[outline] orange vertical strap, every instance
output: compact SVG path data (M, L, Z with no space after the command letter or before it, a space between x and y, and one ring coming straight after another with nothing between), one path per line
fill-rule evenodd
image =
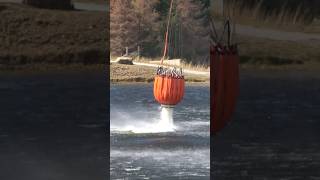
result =
M161 66L163 63L163 61L167 53L168 45L168 36L170 24L171 18L172 8L173 4L173 0L171 0L169 12L169 16L168 19L166 32L165 37L164 51L163 56L161 60Z

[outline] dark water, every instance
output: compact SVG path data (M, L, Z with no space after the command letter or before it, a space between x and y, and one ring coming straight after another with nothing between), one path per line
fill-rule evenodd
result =
M104 73L6 74L1 73L0 78L0 179L7 180L78 179L107 179L108 166L107 153L108 149L105 125L107 118L106 82ZM320 178L320 77L317 72L308 76L304 72L298 71L289 74L285 72L281 73L268 72L264 76L256 72L252 73L241 72L241 91L238 106L233 123L220 134L213 138L214 154L212 167L215 180L226 179L280 179L289 180L311 179L316 180ZM188 86L184 101L176 107L174 116L178 131L171 133L135 134L128 132L112 132L110 137L111 145L111 175L113 179L156 179L209 179L209 121L209 94L208 87ZM159 118L159 107L152 97L151 85L112 85L111 90L111 125L121 125L121 121L129 123L135 128L136 122L152 123Z
M107 137L105 130L105 123L107 119L107 100L106 94L107 90L106 85L105 75L102 73L32 74L6 74L0 73L0 80L0 180L16 180L20 179L29 180L62 180L107 179L107 171L108 164L106 152L108 152Z
M153 127L160 118L159 104L156 103L153 96L152 84L146 85L111 85L111 135L110 139L111 143L111 179L196 179L209 179L210 165L210 147L209 124L209 86L187 86L184 100L174 109L174 121L177 128L176 132L161 133L157 133L157 130L161 131L161 127ZM151 127L154 133L136 133L128 132L128 129L146 129Z
M243 180L252 179L257 180L272 179L295 180L311 179L316 180L320 180L320 77L319 73L309 74L303 71L287 72L268 72L264 75L257 71L252 73L242 72L240 97L233 123L228 127L219 135L213 138L214 156L213 161L214 180L245 179Z

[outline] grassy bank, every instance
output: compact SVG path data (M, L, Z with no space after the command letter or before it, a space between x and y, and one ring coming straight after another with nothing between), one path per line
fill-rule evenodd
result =
M132 65L114 64L110 64L110 81L114 83L121 82L144 82L148 83L153 82L154 77L156 73L156 68L152 67ZM195 82L208 83L209 81L209 77L194 75L185 74L185 80L190 83Z
M274 40L260 38L256 38L243 36L237 36L236 42L239 42L239 51L241 58L241 64L264 66L268 65L273 66L304 65L320 63L320 42L314 42L310 41L302 42L294 42Z
M319 14L315 14L311 9L315 7L303 6L303 3L290 5L289 1L285 1L281 2L277 5L267 6L267 1L262 0L258 0L252 4L250 2L233 0L229 0L225 5L225 13L229 15L233 20L240 24L253 26L257 27L279 29L287 31L301 32L310 33L320 33L320 19ZM212 13L219 19L223 18L218 16L212 9Z
M178 66L184 69L187 69L197 71L210 71L210 66L206 64L202 65L198 64L187 63L187 61L183 59L182 58L180 65ZM160 65L161 63L160 64L161 57L150 58L148 57L143 57L137 58L138 57L134 58L134 62L149 63L156 64ZM113 61L114 61L118 58L114 56L110 56L110 60Z
M33 65L54 64L68 65L73 64L102 64L106 62L108 52L106 47L108 40L107 34L109 30L107 25L108 19L104 12L67 11L39 9L19 4L0 3L0 43L0 60L1 68L11 68L15 66L25 67Z
M305 41L301 42L295 41L284 41L253 37L243 36L237 35L236 40L235 41L239 42L240 66L242 72L254 70L256 73L263 72L274 72L281 71L290 73L291 72L308 71L313 72L314 75L319 70L320 64L320 42ZM111 64L111 82L152 82L155 72L155 68L130 65L125 65ZM198 76L186 75L186 82L208 82L209 78ZM185 69L200 71L209 71L208 67L204 66L194 66L190 64L184 64L181 66ZM153 59L147 58L142 58L137 62L142 62L147 63L153 60L159 60L160 58ZM110 58L115 60L115 56Z
M291 40L289 37L282 39L281 35L291 32L299 32L290 34L292 39L296 37L307 35L312 32L316 37L320 32L320 22L319 17L312 15L310 7L308 8L303 8L303 3L299 5L293 5L283 2L278 3L283 5L279 7L266 8L269 1L256 0L255 3L244 1L229 0L225 5L225 13L229 15L233 23L240 25L234 30L239 30L243 24L242 32L246 31L246 36L237 34L233 41L239 43L240 63L245 66L250 66L276 68L287 68L300 66L301 68L308 69L315 65L320 63L320 40L314 39L309 37L299 41ZM222 21L223 18L215 13L212 7L212 13L213 17L217 23ZM250 34L250 28L243 28L246 27L258 27L253 29L258 29ZM260 35L253 34L259 32L260 29L261 31ZM263 33L267 33L267 36L263 36ZM263 38L261 37L270 37L268 38Z

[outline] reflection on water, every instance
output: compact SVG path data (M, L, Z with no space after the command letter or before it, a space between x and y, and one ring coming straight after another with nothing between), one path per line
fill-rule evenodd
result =
M120 178L141 179L175 179L179 178L196 179L209 179L210 164L209 109L209 87L193 86L187 86L184 100L174 109L173 116L175 131L170 131L159 124L161 117L161 110L160 106L154 99L152 92L152 85L111 85L111 118L110 120L111 134L110 140L111 144L111 166L110 170L112 179Z
M320 98L319 94L320 88L320 77L318 72L314 75L305 73L300 71L291 73L284 71L279 71L272 72L266 71L266 75L256 72L250 74L246 73L242 73L240 95L234 121L217 136L213 136L214 155L212 167L213 167L213 176L221 180L242 179L320 179L320 138Z

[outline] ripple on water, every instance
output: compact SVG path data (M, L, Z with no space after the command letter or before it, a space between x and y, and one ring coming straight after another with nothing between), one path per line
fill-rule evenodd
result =
M111 168L118 171L113 173L119 175L118 173L122 174L139 175L154 175L172 177L189 177L193 176L202 177L208 177L209 175L210 162L207 160L211 158L209 149L202 149L180 149L174 150L152 149L146 149L142 151L136 150L115 150L111 149ZM119 170L123 169L125 171L119 171ZM121 162L118 160L124 160Z

